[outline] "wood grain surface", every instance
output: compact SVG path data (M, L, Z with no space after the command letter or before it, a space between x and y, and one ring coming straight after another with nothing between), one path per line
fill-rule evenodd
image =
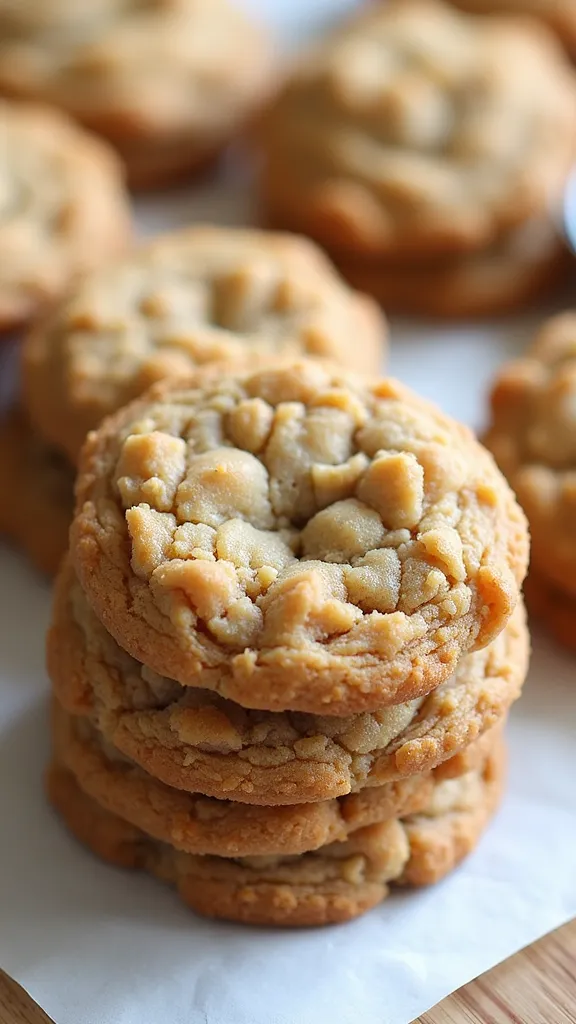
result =
M576 919L551 933L457 991L418 1019L419 1024L576 1024Z
M418 1019L414 1024L576 1024L576 919L525 949L457 991ZM10 978L0 970L0 1024L55 1024L50 1017Z
M52 1020L27 994L13 979L0 970L0 1024L55 1024Z

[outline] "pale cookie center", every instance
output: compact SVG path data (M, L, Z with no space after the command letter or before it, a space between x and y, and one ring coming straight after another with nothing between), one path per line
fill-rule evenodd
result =
M282 371L264 371L246 391L215 385L211 395L198 394L187 412L176 394L172 404L156 406L124 436L114 474L116 495L125 511L134 574L149 583L159 605L171 616L192 613L219 643L236 647L298 645L305 635L318 642L350 632L365 616L404 613L395 623L393 643L401 646L426 629L424 614L449 621L470 611L469 575L479 567L484 554L484 534L489 537L497 494L482 471L475 477L475 464L441 423L434 424L392 399L376 402L373 418L361 396L343 388L329 388L311 401L283 400L295 382ZM270 386L281 386L281 401L270 401ZM312 379L325 371L309 366Z

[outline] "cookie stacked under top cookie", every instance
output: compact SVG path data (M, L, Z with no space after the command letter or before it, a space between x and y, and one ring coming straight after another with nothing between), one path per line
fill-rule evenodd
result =
M486 442L516 492L529 520L532 539L531 569L526 589L530 605L562 642L576 650L576 313L570 312L555 317L544 324L524 356L504 366L497 377L491 396L492 422L486 436Z
M58 581L47 656L54 689L54 765L49 775L50 795L76 833L106 859L147 869L177 885L183 898L202 913L254 922L313 924L350 918L382 899L390 882L423 883L443 876L474 844L498 800L502 779L501 726L525 676L528 642L518 591L525 571L528 544L523 517L492 461L467 431L391 380L363 380L309 361L250 373L239 370L199 373L188 385L162 384L109 419L90 436L82 455L70 554Z
M474 18L432 0L401 0L371 5L317 46L297 67L262 120L258 135L262 154L261 200L271 222L301 230L321 241L351 281L381 299L388 308L435 315L474 315L517 307L556 280L565 256L554 225L554 212L574 156L576 140L576 78L562 50L543 25L513 18Z
M89 276L30 333L23 346L23 402L34 432L20 413L0 429L0 467L10 471L11 486L0 503L0 529L23 545L43 571L55 572L65 549L72 504L72 468L88 430L155 382L169 375L186 375L199 366L224 360L245 365L304 355L325 358L374 374L381 368L386 346L386 323L374 301L351 290L313 243L295 236L225 228L197 227L158 238ZM42 525L28 528L40 505L43 510Z

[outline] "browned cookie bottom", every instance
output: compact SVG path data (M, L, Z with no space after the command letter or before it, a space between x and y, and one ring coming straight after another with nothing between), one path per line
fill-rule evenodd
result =
M417 262L402 264L373 261L351 260L332 255L348 282L379 300L389 312L408 313L449 319L492 316L511 312L529 305L559 287L566 278L572 257L554 226L544 220L526 225L488 249L458 259Z
M488 761L482 774L452 780L440 787L424 813L382 822L354 832L348 839L296 857L253 857L232 859L186 854L154 839L104 809L83 793L71 774L55 762L46 773L49 798L75 836L101 858L113 864L147 871L176 887L182 900L199 914L253 924L288 926L318 925L345 921L360 915L387 897L389 883L419 885L437 881L455 867L474 847L500 799L504 777L504 750L500 746Z

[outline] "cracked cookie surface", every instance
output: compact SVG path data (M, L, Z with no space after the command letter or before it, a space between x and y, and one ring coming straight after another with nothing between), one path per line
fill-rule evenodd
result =
M491 396L491 423L484 439L516 493L529 521L531 537L531 563L537 573L561 589L576 597L576 312L568 312L554 317L544 324L523 357L505 365L496 377Z
M367 384L310 363L245 376L222 376L185 389L163 388L106 422L85 447L78 492L78 514L73 527L73 552L84 589L108 629L127 650L150 667L186 684L213 688L247 706L347 713L411 699L441 683L464 652L483 646L504 626L516 602L526 560L526 537L522 515L488 456L466 431L392 381Z
M48 671L58 698L70 714L89 718L111 743L137 764L172 787L251 804L277 805L320 800L398 780L442 766L443 773L459 772L459 757L470 760L471 746L500 726L511 704L519 695L527 670L528 641L523 608L519 606L503 632L489 646L461 660L454 675L427 697L374 712L344 717L248 710L210 691L186 688L145 668L120 649L90 609L68 562L64 564L56 586L52 623L48 638Z
M0 91L21 98L31 98L59 106L92 129L109 138L124 159L132 184L139 186L155 185L204 163L227 143L267 93L273 75L271 46L263 31L237 5L224 0L92 0L88 3L57 2L32 4L0 0Z
M223 361L251 367L268 358L309 356L327 359L361 372L380 373L386 337L385 321L374 301L351 290L317 247L302 237L252 230L210 227L196 227L159 238L131 253L127 258L90 276L52 315L29 335L24 345L23 372L27 406L40 431L75 462L86 434L106 416L141 394L153 383L167 376L185 377L198 366Z
M319 364L304 362L251 374L200 375L186 387L163 384L117 414L90 435L82 454L77 490L77 514L71 529L71 551L82 586L95 612L120 645L145 665L186 685L213 689L247 707L344 715L404 702L431 691L449 676L464 653L485 647L506 624L517 602L528 556L525 519L492 459L467 430L393 380L368 381Z
M551 197L560 192L573 160L575 144L576 79L564 52L545 26L518 18L475 18L432 0L399 0L391 3L369 5L305 56L262 118L258 134L262 154L261 201L271 220L311 235L336 254L406 257L484 250L504 232L547 210Z
M46 108L0 100L0 137L2 141L2 158L0 162L0 249L3 255L0 270L0 331L18 328L29 322L49 304L62 296L76 277L126 248L130 235L130 214L119 165L114 155L105 144L82 130L58 112Z
M120 866L142 869L177 887L180 896L194 911L208 916L251 923L287 926L318 925L351 919L374 906L388 895L388 883L419 885L438 881L473 849L499 802L504 780L504 751L500 746L476 778L453 779L438 786L424 812L399 819L392 819L354 831L347 839L298 856L275 856L228 858L187 854L152 838L120 818L104 810L80 789L72 774L55 762L49 768L46 781L49 799L76 838L103 859Z
M55 574L68 548L68 534L73 512L73 491L74 471L63 457L34 436L23 413L16 408L0 423L0 478L3 482L0 495L0 533L21 547L39 571L50 575Z

